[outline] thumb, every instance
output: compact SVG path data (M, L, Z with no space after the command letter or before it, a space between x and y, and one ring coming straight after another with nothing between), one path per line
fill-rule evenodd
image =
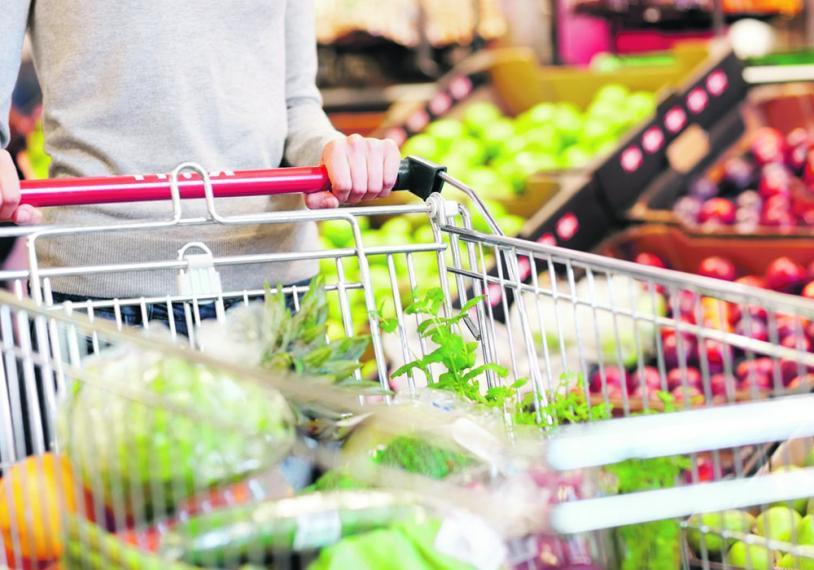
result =
M27 204L23 204L15 211L12 217L13 222L19 225L34 225L39 224L42 220L42 212L32 206Z
M319 193L307 194L305 196L305 202L307 207L312 210L317 209L331 209L339 207L339 200L330 192L317 192Z

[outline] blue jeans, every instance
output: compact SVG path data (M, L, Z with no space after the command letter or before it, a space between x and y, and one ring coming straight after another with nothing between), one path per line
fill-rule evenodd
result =
M170 319L170 311L166 303L147 304L144 314L140 305L122 305L119 309L119 314L122 324L126 326L143 326L145 313L147 320L161 322L169 327ZM192 303L176 302L172 304L172 319L177 334L184 336L189 334L185 307ZM59 305L66 302L79 303L86 303L90 301L112 301L108 299L95 299L54 292L52 296L54 304ZM216 319L216 304L212 302L198 303L198 313L202 321ZM95 308L93 317L116 321L116 311L112 308ZM223 299L223 304L226 311L243 303L244 299L240 297ZM286 294L286 305L292 312L295 308L295 301L294 294ZM307 288L310 283L310 279L293 283L289 286ZM258 301L263 297L250 297L249 301ZM297 292L297 301L305 293Z

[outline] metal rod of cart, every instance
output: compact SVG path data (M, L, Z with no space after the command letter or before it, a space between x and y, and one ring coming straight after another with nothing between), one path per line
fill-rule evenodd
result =
M433 165L414 159L402 168L401 185L415 188L424 200L405 205L223 216L217 210L220 197L324 190L327 178L321 169L212 174L195 165L183 165L168 176L39 183L24 187L24 201L45 206L66 195L73 205L127 199L169 199L167 219L104 227L43 227L2 229L27 241L29 268L0 274L11 292L0 296L0 335L4 381L0 383L0 466L8 482L15 467L54 452L67 455L78 474L75 492L57 497L60 529L104 558L102 567L141 567L130 559L156 539L136 532L152 521L159 539L196 512L215 512L245 491L249 504L270 500L269 484L258 477L292 451L330 469L339 465L383 489L414 491L410 504L428 504L432 513L462 511L482 522L483 535L472 530L462 559L477 566L475 543L505 544L487 566L547 567L539 536L564 535L554 550L598 568L623 564L624 553L606 529L664 519L682 519L686 535L701 533L701 549L682 542L674 565L735 568L737 563L708 545L748 540L750 556L809 556L796 530L776 540L686 519L696 513L794 503L814 495L810 468L769 474L793 442L801 442L806 455L814 430L809 411L814 357L807 349L814 308L809 300L505 237L474 191ZM362 393L262 369L243 333L254 307L278 288L225 289L219 275L235 266L249 266L272 283L280 263L319 260L333 337L370 335L369 365L353 373L358 384L373 377L381 389ZM473 485L469 470L441 481L381 467L370 470L370 454L335 454L335 447L293 435L295 417L279 411L272 430L264 411L249 405L242 419L115 381L132 374L169 384L167 361L193 386L216 393L210 368L223 371L224 398L266 401L273 408L283 398L300 409L318 405L353 432L357 422L397 436L438 433L435 444L476 455L481 470ZM161 232L171 228L189 231L190 244L164 259L105 259L90 267L41 267L38 246L85 233L101 240L114 232ZM344 246L326 242L320 250L227 256L194 238L199 227L330 223L348 235ZM60 284L73 277L126 279L135 272L177 276L178 290L154 296L57 302ZM613 496L599 466L678 455L687 461L673 488ZM22 492L11 481L0 490L5 500L5 564L10 567L48 567L48 562L29 559L33 548L48 551L52 537L36 542L30 535L31 518L8 513ZM451 371L439 355L439 318L446 318L473 358L466 365L471 397L434 389ZM363 226L400 217L430 228L431 240L366 244ZM336 509L303 522L322 547L337 539ZM264 549L254 544L246 556L227 550L211 555L214 568L264 560ZM152 441L144 453L144 430L169 425L174 417L182 418L161 446ZM98 527L130 535L132 549L114 551L108 536L95 534ZM204 199L206 216L185 217L182 198ZM282 286L296 315L308 285ZM160 551L180 564L188 561L172 541ZM472 231L473 215L483 216L495 233ZM75 567L96 567L101 560L75 553ZM762 336L732 327L736 321L761 328ZM92 413L69 415L84 396ZM579 473L578 481L540 475L554 472ZM202 464L201 474L191 473L183 457ZM110 449L110 440L129 442L134 448ZM200 504L185 503L201 492L212 493ZM537 470L536 485L529 494L529 474ZM493 318L499 304L506 322ZM210 459L194 453L210 449Z

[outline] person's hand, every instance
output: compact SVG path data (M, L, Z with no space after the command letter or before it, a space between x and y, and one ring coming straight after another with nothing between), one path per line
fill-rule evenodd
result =
M329 142L324 148L321 162L326 167L331 183L331 192L324 192L306 195L306 204L310 209L334 208L342 204L357 204L362 201L388 196L396 183L401 157L397 145L391 140L383 140L367 138L355 134L346 138Z
M20 181L13 161L8 151L0 149L0 221L11 221L21 225L30 224L38 224L41 220L41 212L29 205L19 205L20 197Z

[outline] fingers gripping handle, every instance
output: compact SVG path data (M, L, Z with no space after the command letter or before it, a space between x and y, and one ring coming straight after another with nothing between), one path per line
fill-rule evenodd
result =
M169 175L146 175L91 178L68 178L21 182L21 203L38 207L71 206L168 200L172 197L172 182ZM212 172L209 176L214 197L239 197L323 192L330 188L330 179L324 167L303 167L230 172ZM425 199L432 193L440 190L443 183L439 175L445 168L421 159L410 157L401 162L395 190L408 190ZM198 174L185 172L179 175L178 186L181 199L200 199L206 196L204 181Z

